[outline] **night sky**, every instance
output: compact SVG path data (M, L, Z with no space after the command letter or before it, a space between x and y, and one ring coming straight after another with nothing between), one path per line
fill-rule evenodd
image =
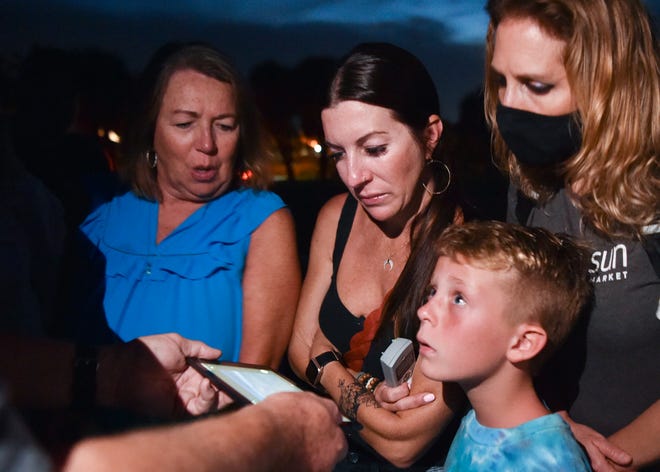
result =
M92 48L115 54L134 72L139 71L157 48L168 41L206 40L228 54L245 75L257 64L271 60L291 68L307 57L339 58L360 41L389 41L411 50L426 64L437 85L445 118L456 119L459 104L464 95L479 89L483 72L483 44L487 23L483 0L211 0L163 1L141 0L4 0L0 22L0 40L3 56L24 56L33 45L78 49ZM660 14L660 0L646 0L656 19Z

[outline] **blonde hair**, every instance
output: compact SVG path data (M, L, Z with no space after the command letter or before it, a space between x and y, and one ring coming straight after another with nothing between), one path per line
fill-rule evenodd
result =
M511 299L519 302L507 312L508 320L514 324L531 321L539 323L547 333L547 343L540 357L532 363L537 367L564 342L592 295L592 286L589 280L588 265L590 253L585 245L567 236L553 233L542 228L528 228L518 225L494 221L475 221L451 226L445 230L434 245L436 259L443 256L483 269L505 273L513 279L506 285L511 291Z
M495 116L498 99L497 82L490 68L495 45L495 30L502 19L511 17L532 18L546 33L566 42L564 64L577 107L576 118L582 127L582 144L580 150L562 168L566 185L577 184L576 204L591 227L607 237L641 238L643 227L658 221L658 192L660 176L657 159L660 147L660 67L658 44L654 36L648 14L639 0L490 0L487 6L491 19L487 36L485 95L485 108L487 119L492 128L493 149L498 163L527 196L540 201L547 200L555 190L531 171L520 166L499 133Z

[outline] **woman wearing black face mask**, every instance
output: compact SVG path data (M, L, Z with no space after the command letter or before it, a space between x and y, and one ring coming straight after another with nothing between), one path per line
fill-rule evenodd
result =
M588 451L594 470L612 471L617 466L660 470L660 326L659 232L660 61L649 18L640 0L488 0L487 9L491 19L488 32L485 89L485 111L493 133L493 148L499 165L510 177L508 220L585 238L593 246L590 273L595 286L595 298L581 325L538 379L539 392L552 410L565 410L575 436ZM376 393L380 405L395 410L421 404L421 394L401 398L405 393L380 389Z
M595 470L611 470L611 463L638 468L659 466L660 462L660 282L658 275L658 150L660 146L660 89L658 45L653 36L648 16L639 0L489 0L487 8L491 18L487 39L486 114L492 127L495 155L511 179L508 220L585 238L593 246L591 274L595 289L595 300L585 322L540 379L539 388L550 408L569 411L574 433L588 450ZM617 445L632 456L632 465L626 455L608 448Z

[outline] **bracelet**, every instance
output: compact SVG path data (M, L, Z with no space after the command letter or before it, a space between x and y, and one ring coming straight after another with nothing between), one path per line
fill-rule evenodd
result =
M374 393L376 386L380 383L379 379L375 377L371 377L365 384L365 388L372 393Z
M366 387L366 384L373 378L370 374L365 372L361 372L356 379L363 387Z
M367 377L371 377L370 374L369 374L365 372L360 372L356 375L356 379L360 384L364 385Z
M75 349L75 355L73 367L72 392L72 406L76 409L90 409L96 404L96 387L98 364L98 349L94 346L78 344Z
M376 386L382 381L376 377L374 377L370 374L365 372L360 372L356 377L357 382L361 384L365 389L372 393L374 393Z

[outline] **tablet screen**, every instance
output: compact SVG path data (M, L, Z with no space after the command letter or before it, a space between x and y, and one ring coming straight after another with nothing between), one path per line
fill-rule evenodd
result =
M284 377L269 369L239 365L208 362L200 361L200 364L226 384L252 403L257 403L261 401L271 394L281 392L300 392L301 389Z

